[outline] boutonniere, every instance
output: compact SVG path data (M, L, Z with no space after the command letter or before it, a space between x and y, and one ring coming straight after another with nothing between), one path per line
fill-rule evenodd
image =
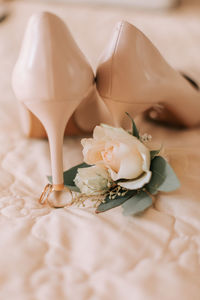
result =
M93 134L93 138L88 138L82 139L83 153L84 163L77 165L70 169L64 172L64 184L71 192L72 197L70 205L75 204L85 206L85 202L89 199L95 202L96 213L101 213L118 206L122 206L124 215L136 215L141 213L151 206L153 197L160 192L168 192L176 190L180 185L178 178L169 163L159 154L161 150L153 149L149 149L147 141L151 138L148 134L141 136L132 118L127 114L130 118L132 123L132 131L128 132L121 128L116 128L103 124L95 127ZM50 182L52 177L48 177Z

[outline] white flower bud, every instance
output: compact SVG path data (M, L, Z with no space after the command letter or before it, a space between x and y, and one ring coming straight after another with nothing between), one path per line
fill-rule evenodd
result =
M80 189L81 193L88 195L100 195L105 193L110 185L110 181L111 181L108 171L104 168L99 166L90 166L92 167L84 168L79 168L76 176L74 180L76 186Z

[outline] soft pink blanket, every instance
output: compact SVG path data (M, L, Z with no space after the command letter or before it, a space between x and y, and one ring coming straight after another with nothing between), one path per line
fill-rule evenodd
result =
M179 176L182 186L178 191L168 194L160 194L154 206L141 217L124 217L121 213L121 209L117 208L103 214L95 215L93 207L80 208L74 207L66 209L52 209L38 204L38 198L46 181L45 177L50 171L48 143L44 140L27 140L21 133L17 111L17 103L11 88L10 79L13 66L16 60L26 23L31 13L46 9L56 13L65 20L95 70L97 59L110 35L115 22L121 19L126 19L142 29L151 39L170 63L176 68L190 74L200 81L200 6L184 5L178 10L167 13L152 13L116 8L57 4L41 4L36 1L16 1L11 4L11 15L4 23L0 24L0 183L0 300L117 300L190 300L200 300L200 294L200 129L176 130L150 124L141 120L138 123L143 132L150 132L156 143L163 143L167 157ZM80 138L67 138L64 144L64 164L66 169L82 160L81 153Z

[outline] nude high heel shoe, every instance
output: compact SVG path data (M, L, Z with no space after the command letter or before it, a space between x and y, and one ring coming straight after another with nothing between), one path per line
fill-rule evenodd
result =
M158 105L165 107L174 117L178 123L189 127L200 124L200 93L189 81L176 71L168 64L148 38L134 26L125 21L121 21L116 26L109 44L102 54L97 71L96 82L99 93L109 109L113 117L114 122L116 126L125 126L125 112L129 112L133 117Z
M17 98L23 105L25 110L28 110L40 120L47 133L50 147L53 187L56 192L64 188L63 181L63 158L62 153L63 137L67 122L75 110L84 98L85 100L94 88L94 74L86 59L76 44L66 26L58 17L51 13L43 12L32 16L28 24L19 57L13 71L12 82L13 88Z

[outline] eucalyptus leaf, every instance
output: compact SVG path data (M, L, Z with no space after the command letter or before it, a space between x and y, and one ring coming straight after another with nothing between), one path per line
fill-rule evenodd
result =
M152 172L152 176L150 181L145 187L151 194L155 194L159 191L161 191L168 192L173 191L180 187L180 183L175 173L172 168L164 158L160 156L156 156L151 162L151 166L150 169Z
M158 154L159 154L160 150L161 149L157 150L151 150L150 153L150 157L152 161Z
M130 119L132 123L132 135L139 139L140 138L139 133L139 132L133 119L127 111L126 113L127 115Z
M130 215L134 215L138 214L142 212L148 208L152 205L152 199L146 192L142 191L139 192L139 193L130 198L122 205L123 209L123 214L126 216Z
M135 192L133 191L128 191L126 195L122 196L118 196L114 199L109 199L109 196L106 197L104 201L106 202L103 202L97 207L96 212L97 213L105 212L106 211L121 205L122 204L135 194Z
M158 190L161 191L166 192L170 192L175 190L179 188L180 186L180 182L171 166L166 162L166 174L167 174L166 178L161 185L160 185Z
M71 190L74 190L79 191L78 187L77 189L75 183L74 184L74 179L77 173L77 170L80 168L92 167L91 166L85 163L80 163L82 164L79 164L73 167L68 170L66 170L63 174L64 181L64 185L70 188L71 186ZM52 176L47 176L48 179L51 184L52 182Z

